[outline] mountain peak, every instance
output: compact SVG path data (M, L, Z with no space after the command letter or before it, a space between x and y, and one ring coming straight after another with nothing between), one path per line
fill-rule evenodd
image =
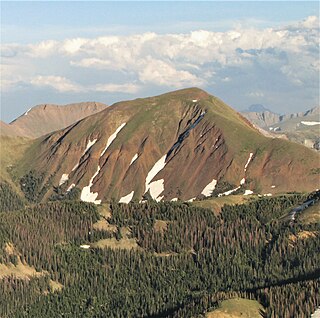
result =
M265 107L261 104L253 104L249 106L248 109L247 109L242 112L264 112L269 111L267 112L272 112L271 110Z
M207 98L211 95L210 94L203 90L199 88L195 87L190 87L192 88L186 88L173 91L163 94L157 97L165 96L179 98L189 98L194 100L196 99Z
M19 135L27 137L35 138L66 127L86 117L104 110L108 106L104 104L96 102L83 102L79 103L76 103L64 105L48 104L43 104L37 105L31 108L8 125L10 127Z
M68 191L74 187L80 188L82 200L98 203L114 198L122 202L133 200L141 200L147 192L156 200L191 200L196 197L210 195L216 185L228 184L227 193L246 188L256 193L260 192L269 193L314 188L317 183L317 176L310 176L307 170L317 166L314 153L308 154L308 169L300 162L302 157L297 145L264 137L237 112L217 98L198 88L189 88L147 98L117 103L98 113L81 120L77 124L43 137L35 147L31 147L26 153L19 170L23 174L31 170L44 174L43 187L48 183L56 187L60 186L62 191ZM295 174L290 174L287 165L290 157ZM45 198L49 198L55 188L45 188L46 193ZM276 167L283 163L284 168L279 172ZM278 149L286 149L281 155ZM270 187L276 184L276 189Z

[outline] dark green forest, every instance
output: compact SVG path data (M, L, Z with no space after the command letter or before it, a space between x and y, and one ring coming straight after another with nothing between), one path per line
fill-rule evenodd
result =
M0 265L26 263L42 274L26 279L0 275L0 317L151 317L204 317L206 312L218 307L222 300L238 297L258 300L265 308L264 317L308 317L320 304L320 252L320 236L316 235L303 239L298 239L298 234L304 231L320 233L320 225L292 222L284 216L293 208L308 198L306 194L294 194L255 199L246 204L224 207L217 217L211 210L195 207L191 203L175 202L157 203L153 201L142 203L120 204L112 202L107 207L111 212L111 218L107 220L118 231L111 231L92 226L98 221L107 222L99 213L100 208L92 204L77 201L78 193L71 197L65 197L57 192L50 202L38 203L36 195L31 196L29 204L6 189L7 185L2 185L0 191L1 206L0 219ZM91 247L96 241L108 238L122 239L124 227L129 229L129 237L136 239L139 248L130 250ZM160 231L157 225L160 219L165 226ZM8 244L14 247L14 252L8 253ZM52 281L63 287L55 290ZM89 249L81 248L82 244L90 245Z

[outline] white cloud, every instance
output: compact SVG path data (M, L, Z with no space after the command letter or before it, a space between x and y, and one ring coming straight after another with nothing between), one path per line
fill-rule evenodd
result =
M115 35L92 38L72 38L61 41L50 40L26 45L12 44L2 44L2 64L8 68L2 75L3 90L13 90L23 82L39 87L50 87L60 92L123 92L135 94L144 88L156 87L177 88L190 86L211 87L213 91L218 86L228 86L231 95L231 87L237 86L238 94L249 99L262 99L274 89L283 91L274 96L281 96L292 94L292 88L300 88L314 94L314 99L318 97L315 85L319 80L319 18L312 16L288 26L266 29L239 26L225 32L214 32L206 30L195 30L189 33L164 34L148 33L124 36ZM270 87L262 92L258 83L265 80Z
M86 58L82 59L79 61L71 61L70 64L74 66L84 67L87 68L106 69L112 69L112 62L109 60L103 60L98 58L94 58Z
M138 85L132 83L129 83L125 84L99 84L92 88L93 91L102 92L110 92L112 93L117 92L133 94L138 92L139 91L141 87Z
M42 76L41 75L31 78L30 83L31 84L40 87L45 87L45 86L53 88L58 91L61 92L79 92L83 90L83 88L79 85L75 83L64 77L58 76Z
M27 55L34 58L44 58L48 57L54 53L59 48L60 44L58 41L49 40L47 41L43 41L37 44L32 44L28 45L27 50Z
M204 81L198 78L198 77L187 71L182 70L178 70L173 66L163 61L154 59L148 57L143 66L142 70L139 73L139 79L144 83L151 83L159 85L169 86L176 87L193 86L202 85Z
M63 42L61 49L61 51L67 54L73 55L79 53L81 50L82 46L83 46L89 41L86 39L80 38L77 38L73 39L68 39Z
M259 98L264 97L264 93L260 91L255 91L251 92L250 91L247 95L246 93L246 96L255 98Z
M319 18L316 16L310 16L303 20L303 21L298 23L297 26L299 28L315 29L319 28Z
M109 83L90 85L85 86L74 82L67 78L59 76L41 76L39 75L24 81L25 84L30 84L34 86L41 87L49 87L54 89L60 92L66 93L66 92L70 93L75 92L110 92L112 93L117 92L133 94L138 92L140 90L140 86L136 84L132 83L128 83L120 84ZM12 83L8 83L9 85Z

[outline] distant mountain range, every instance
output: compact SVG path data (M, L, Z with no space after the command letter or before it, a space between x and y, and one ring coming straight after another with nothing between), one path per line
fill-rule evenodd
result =
M217 195L227 195L238 192L243 193L270 194L291 191L311 191L318 187L318 176L314 173L319 167L319 154L299 145L277 138L267 138L244 117L217 98L196 87L177 91L154 97L116 103L109 107L93 104L82 104L83 108L89 107L90 116L84 116L77 105L66 107L65 111L73 115L68 120L73 123L67 127L47 134L49 130L56 130L58 125L63 126L68 122L59 123L61 117L53 117L57 112L62 115L62 110L57 106L52 107L52 111L48 112L48 107L38 106L9 125L10 127L25 122L24 128L29 136L45 135L24 145L26 149L10 167L11 172L17 180L22 180L22 191L36 191L44 201L56 193L67 193L74 189L79 189L83 201L98 203L114 199L121 202L139 201L149 196L156 200L192 200L212 195L213 190ZM45 128L45 119L48 123L51 117L55 125ZM27 118L31 124L26 125ZM77 117L85 117L77 121Z
M304 112L281 115L275 113L260 105L251 105L248 109L243 111L242 114L254 124L256 125L277 137L285 135L289 140L303 144L311 148L318 148L318 143L320 136L320 107L318 106Z

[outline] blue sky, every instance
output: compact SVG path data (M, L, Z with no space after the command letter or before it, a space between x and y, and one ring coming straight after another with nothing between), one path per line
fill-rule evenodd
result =
M261 103L279 113L303 110L319 104L319 19L319 2L274 1L264 2L253 1L247 2L202 2L198 1L178 2L94 2L90 1L72 2L53 1L49 2L26 2L1 1L1 46L2 50L1 103L1 118L8 122L34 105L41 103L65 103L94 100L110 104L119 100L153 95L175 89L191 86L199 86L224 100L236 109L243 109L254 103Z
M229 29L237 23L241 23L259 27L273 27L288 22L301 20L308 16L317 15L319 8L317 2L257 1L186 1L179 2L175 1L164 2L154 1L145 2L125 1L106 2L100 1L45 1L39 2L23 1L2 1L2 43L16 42L23 43L46 40L50 35L50 39L62 39L66 34L73 37L86 35L117 34L131 34L137 32L144 32L153 31L158 33L171 32L186 32L206 26L206 29L214 31L223 31Z

